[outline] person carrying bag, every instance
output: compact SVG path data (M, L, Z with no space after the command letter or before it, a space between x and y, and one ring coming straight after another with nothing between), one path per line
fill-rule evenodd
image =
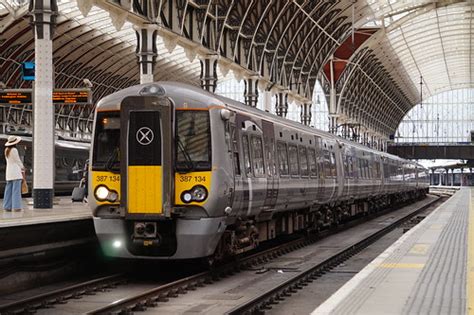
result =
M21 141L21 137L11 135L5 145L6 173L6 184L4 194L3 205L4 211L12 211L12 209L16 211L22 211L22 201L21 197L22 189L22 182L24 178L24 167L19 155L16 145Z

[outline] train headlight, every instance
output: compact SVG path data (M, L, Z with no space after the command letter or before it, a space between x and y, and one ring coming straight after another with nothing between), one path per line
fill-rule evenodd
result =
M203 186L199 185L192 187L191 192L193 201L201 202L205 200L206 199L208 194L207 189Z
M197 185L188 191L184 191L181 195L181 200L185 203L189 203L193 201L198 202L202 202L206 199L208 195L208 191L207 190L204 186L200 185Z
M95 191L95 197L99 200L106 200L107 196L108 196L109 192L108 188L106 186L100 185L102 186L98 186Z
M95 190L94 194L97 200L98 199L100 201L104 201L115 202L118 198L118 193L115 191L109 190L109 188L104 185L99 185Z
M148 85L141 89L139 93L142 96L161 96L165 94L166 93L163 87L159 85L153 84L149 85Z
M190 192L188 191L186 191L182 193L181 198L184 203L188 203L192 201L192 196Z

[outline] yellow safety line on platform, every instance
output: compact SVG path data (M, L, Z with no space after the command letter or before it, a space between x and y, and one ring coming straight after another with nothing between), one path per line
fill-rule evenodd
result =
M379 265L380 268L400 269L422 269L425 265L426 264L414 263L384 263Z
M470 203L468 229L468 245L467 268L467 289L466 306L468 315L474 315L474 189L471 188L470 195Z

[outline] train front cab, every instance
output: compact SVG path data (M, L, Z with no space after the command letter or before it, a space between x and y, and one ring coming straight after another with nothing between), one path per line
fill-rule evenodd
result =
M176 204L203 204L203 200L194 200L194 194L201 196L204 190L207 195L210 190L211 164L210 156L204 171L175 173L175 150L184 150L174 145L174 115L173 104L168 98L147 96L129 96L122 100L119 112L98 112L95 132L92 177L93 196L99 206L94 212L94 226L105 255L128 258L133 257L137 258L174 259L211 256L220 237L216 230L220 219L209 218L181 219L172 214ZM109 137L118 136L120 140L105 145L104 130L108 130ZM185 152L185 162L193 163ZM207 114L207 122L209 126L209 113L205 110L203 118ZM194 193L194 186L199 186L199 190ZM207 136L210 144L210 127ZM176 154L178 159L184 154ZM196 179L201 185L195 185ZM209 148L205 148L206 152L210 152ZM104 145L108 148L99 147Z

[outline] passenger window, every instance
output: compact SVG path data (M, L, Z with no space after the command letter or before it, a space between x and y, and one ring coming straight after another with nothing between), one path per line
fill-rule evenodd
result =
M278 142L277 145L277 147L279 162L280 175L287 175L289 174L288 167L288 158L286 144L284 143Z
M296 146L294 145L289 145L288 148L289 162L289 166L290 174L293 175L298 175L298 151Z
M267 170L267 174L271 177L273 177L276 173L276 159L275 148L273 140L274 139L270 140L266 137L264 142L265 144L265 154L267 155L266 162Z
M308 166L308 161L306 148L301 146L300 148L299 146L300 167L300 171L302 176L307 176L309 175Z
M249 147L248 136L246 135L244 135L242 139L243 152L244 156L244 169L247 176L250 176L252 172L250 160L250 152Z
M333 152L330 153L331 171L331 176L333 177L337 177L337 175L336 160L335 153Z
M309 149L308 152L309 154L308 159L309 157L309 162L310 174L313 176L317 176L318 172L317 170L317 166L315 150L313 149Z
M331 167L330 156L330 152L328 151L324 151L324 161L323 165L324 169L324 173L325 177L331 177Z
M262 139L259 137L252 137L251 140L252 140L253 160L254 175L258 177L262 177L265 173L264 159L263 152Z

